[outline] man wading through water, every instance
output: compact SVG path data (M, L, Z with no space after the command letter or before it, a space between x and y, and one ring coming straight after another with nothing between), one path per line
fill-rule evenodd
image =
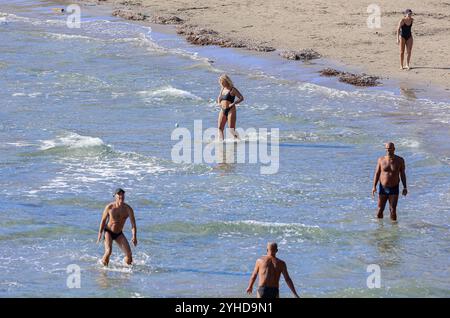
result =
M107 205L104 210L100 224L97 243L99 243L104 231L105 245L105 253L102 259L102 263L104 266L108 266L112 250L112 244L115 240L125 255L124 262L130 266L132 263L132 254L130 246L127 239L122 231L126 221L129 217L132 227L132 242L136 247L137 243L136 232L137 232L135 219L133 210L129 205L124 202L125 198L125 191L119 187L114 193L115 201Z

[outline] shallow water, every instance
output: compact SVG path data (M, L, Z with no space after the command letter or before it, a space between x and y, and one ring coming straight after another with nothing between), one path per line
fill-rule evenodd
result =
M67 29L64 18L51 13L52 2L14 1L0 7L0 96L2 103L0 110L0 296L201 297L244 297L247 283L257 257L264 253L267 240L279 242L279 257L287 261L289 271L301 295L308 297L347 297L450 296L449 244L450 168L450 103L406 97L386 88L357 89L339 84L332 86L311 72L310 67L235 50L188 46L181 38L84 10L82 29ZM219 110L213 103L218 93L217 76L226 69L246 99L238 109L238 127L280 128L280 161L278 174L261 175L259 164L176 164L171 159L171 150L176 142L170 138L176 124L193 130L194 120L203 120L204 128L215 126ZM117 185L127 189L127 201L136 211L139 245L133 249L135 264L132 269L121 265L121 253L114 247L111 269L104 269L97 263L103 251L95 242L102 209L112 199L111 192ZM383 143L388 140L395 141L398 153L406 159L409 195L399 201L399 224L374 220L376 203L370 196L372 177L377 157L383 155ZM369 289L366 285L368 264L378 264L381 269L381 289ZM81 267L81 289L68 289L66 268L71 263ZM282 282L281 297L290 297L289 289ZM125 233L129 238L130 228L127 224Z

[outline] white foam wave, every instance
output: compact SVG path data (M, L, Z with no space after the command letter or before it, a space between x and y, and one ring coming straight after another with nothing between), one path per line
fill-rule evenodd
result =
M199 61L210 66L209 58L200 56L197 52L192 52L179 48L167 48L160 45L151 37L152 31L151 27L140 26L127 22L113 22L106 20L103 21L94 22L89 25L89 30L111 37L111 40L115 42L129 42L136 43L140 46L146 48L150 51L166 54L172 54L191 59L195 61ZM218 72L222 70L213 69ZM130 34L135 35L130 37Z
M1 285L8 287L8 288L13 287L19 287L24 286L18 282L12 281L3 281L5 282L0 282L0 286Z
M225 71L223 70L212 66L208 59L205 61L200 61L200 63L193 64L189 66L182 68L185 70L190 70L199 68L208 70L215 73L225 73Z
M419 148L421 144L418 140L406 138L402 138L397 141L397 142L401 147L412 148Z
M74 133L70 133L66 135L55 139L42 141L42 146L41 144L40 150L48 150L57 147L65 147L69 149L85 148L90 147L95 147L104 145L104 143L101 139L96 137L84 136Z
M176 55L196 61L198 61L207 66L214 72L223 72L213 67L210 62L209 58L200 56L197 52L190 52L184 49L178 48L167 48L160 45L151 37L152 28L147 26L137 25L129 22L102 20L94 21L81 21L81 31L84 35L74 34L66 34L63 29L61 33L45 33L45 35L59 40L69 40L78 39L102 41L110 41L120 43L128 42L135 43L139 46L145 48L151 52ZM54 19L45 20L34 18L24 17L9 13L0 12L0 18L4 23L13 22L22 22L34 25L45 25L66 27L66 20L63 16L60 20Z
M342 98L347 97L352 93L350 92L336 89L318 85L317 84L309 83L303 83L298 86L299 91L303 91L309 93L317 93L325 95L329 97L333 97Z
M324 95L331 98L348 98L350 97L368 99L379 99L395 101L400 102L403 98L395 95L391 92L387 91L378 92L380 91L370 92L358 90L347 91L323 86L311 83L303 83L298 86L299 90L307 93L314 94L319 94Z
M134 254L133 259L133 265L128 265L124 264L123 259L118 256L111 258L110 262L108 267L104 267L100 260L97 261L97 263L100 267L103 270L115 272L128 273L132 273L136 271L142 271L142 267L149 267L150 256L143 252L139 252ZM142 297L140 294L136 293L135 294L136 297Z
M352 140L352 143L358 143L366 139L367 135L363 132L349 128L345 127L340 129L335 129L323 131L313 132L296 132L286 133L279 137L283 141L289 141L312 142L316 142L320 141L324 142L337 141L345 141L349 139Z
M51 33L49 32L44 34L47 35L45 36L59 40L72 40L76 39L89 40L97 40L97 39L87 36L80 35L76 34L72 34L56 33Z
M118 99L116 98L122 97L126 95L126 93L122 92L111 92L111 97L114 99Z
M33 146L33 144L26 142L22 142L18 141L20 142L10 142L5 144L18 147L24 147Z
M307 94L323 96L327 98L340 99L346 104L350 104L355 101L367 100L372 102L377 101L382 102L382 105L388 106L391 112L393 108L406 103L412 103L403 96L399 96L392 92L388 91L349 90L349 91L332 88L327 87L311 83L303 83L298 86L299 90ZM414 101L414 105L418 106L419 112L412 112L411 115L422 116L423 114L422 110L432 111L434 119L431 121L447 124L450 122L449 110L450 108L450 103L444 102L437 102L422 98ZM349 109L345 107L341 109L334 108L329 110L335 114L340 113L345 114L347 117ZM310 109L310 111L326 111L328 107L326 103L318 107ZM356 112L352 111L352 116L360 116L372 110L365 109L364 111L360 110Z
M156 52L160 53L167 54L169 53L169 49L167 49L161 46L154 41L149 34L144 33L140 32L133 37L117 37L112 39L112 42L117 43L130 43L134 44L139 47L142 47L152 52Z
M97 263L102 267L99 268L105 271L115 272L126 273L133 273L133 269L130 265L130 267L117 265L113 265L111 261L108 267L106 267L101 264L101 260Z
M210 65L211 67L210 59L199 55L198 52L189 52L185 50L181 49L168 49L168 51L169 53L174 54L191 59L195 61L199 61L207 65ZM222 72L222 71L216 68L212 68L217 72Z
M21 22L28 23L34 25L43 25L47 24L54 25L62 25L60 26L66 25L66 20L45 20L20 16L17 15L12 13L0 12L0 18L1 16L3 22L5 23L14 22Z
M277 227L281 228L290 227L298 227L314 229L320 229L320 227L316 225L308 225L301 223L288 223L272 222L268 222L252 220L245 220L241 221L234 221L226 222L224 223L231 224L243 224L255 226L266 227Z
M225 139L222 140L218 139L204 139L200 142L203 143L208 143L206 144L213 143L219 144L224 143L235 143L258 142L265 142L270 141L271 132L262 133L254 132L243 133L239 129L235 131L239 134L239 139L235 139L228 128L225 131Z
M20 97L27 96L31 98L35 98L42 95L42 93L40 92L34 92L32 93L27 94L25 93L13 93L12 96L15 97Z
M119 152L115 158L100 158L96 157L83 160L77 160L69 158L59 161L65 167L51 180L47 183L41 186L38 191L50 191L53 193L80 193L103 186L108 187L112 184L132 184L136 181L141 181L145 178L159 174L168 172L174 170L157 164L155 159L137 155L133 158L130 154ZM30 195L36 195L35 191Z
M450 118L448 119L441 119L437 118L432 120L435 122L438 122L444 124L450 124Z
M152 99L157 98L155 99L174 98L181 98L197 100L203 99L190 92L180 89L175 88L169 85L155 90L139 91L138 94L142 96L145 99Z
M266 110L270 108L274 108L273 104L272 106L264 103L258 103L256 104L249 104L247 105L243 104L242 103L240 107L244 106L245 107L254 110L262 111Z
M80 135L75 133L69 133L64 136L49 140L42 141L39 149L44 151L64 149L83 151L82 155L75 156L71 154L68 155L64 152L55 159L63 168L57 172L53 178L38 188L29 192L29 196L35 196L38 192L45 191L50 191L53 193L77 193L92 189L101 185L108 185L117 183L124 184L140 181L147 177L176 170L162 165L160 159L146 156L132 152L115 151L111 146L107 146L100 138ZM89 156L84 155L84 149L90 149L104 145L105 149L101 148L102 151L91 152Z
M246 135L241 137L243 140L244 141L254 142L261 141L267 141L267 138L272 135L271 134L270 132L267 132L267 134L261 134L257 132L250 132Z
M321 138L319 136L313 133L302 132L304 133L296 134L290 134L285 137L287 140L300 141L317 141Z

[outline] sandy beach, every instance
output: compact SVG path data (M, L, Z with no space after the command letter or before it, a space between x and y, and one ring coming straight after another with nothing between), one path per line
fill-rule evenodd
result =
M381 13L380 28L369 28L367 22L369 17L368 8L372 1L349 0L344 2L319 0L313 2L301 0L246 1L190 0L165 1L145 0L111 1L92 1L100 3L112 3L114 8L150 15L175 16L181 18L185 24L211 29L229 38L239 41L251 41L281 50L290 50L313 49L326 58L345 69L350 68L354 71L379 76L384 79L393 79L405 84L418 83L428 86L435 86L450 90L450 60L449 56L450 2L440 1L398 1L394 3L386 0L376 1ZM413 26L414 45L410 70L399 70L399 51L396 42L396 28L405 8L411 8L415 14L415 22Z
M387 31L382 47L386 53L373 54L345 34L326 20L314 29L312 21L288 22L269 21L280 9L263 12L255 7L253 20L234 19L240 10L237 4L215 7L211 4L179 2L168 9L146 1L147 6L99 1L80 3L81 15L61 11L74 1L3 0L0 10L0 151L1 260L0 298L48 297L119 298L254 298L257 285L250 296L249 283L257 259L266 253L267 242L275 242L301 298L449 297L450 289L449 249L450 243L450 111L450 92L440 89L439 69L428 88L418 84L420 75L431 77L432 70L420 68L398 73L408 78L406 85L392 75L385 79L388 68L397 71L394 28ZM373 192L375 169L388 141L395 143L396 154L405 160L407 185L403 175L399 190L408 196L399 196L395 222L393 206L386 206L382 220L377 197ZM235 108L240 142L233 139L227 128L225 143L215 142L219 120L224 112L216 102L221 90L218 78L226 72L245 99ZM107 268L100 261L111 252L110 239L102 240L105 206L113 222L111 203L118 187L126 191L126 202L134 211L137 232L130 219L115 228L116 237ZM352 77L349 73L383 76L381 86L361 87L342 83L342 76ZM133 266L124 265L123 239L131 240L136 232L137 245L131 244ZM289 280L280 280L280 298L294 297ZM361 60L371 54L386 64L376 69ZM420 33L429 25L418 20L413 29ZM310 7L320 18L320 10L334 13L337 9ZM300 61L291 61L284 50L293 50ZM432 60L444 64L445 56L437 51ZM354 57L354 62L345 62L333 53ZM446 45L444 32L438 31L439 44ZM353 23L364 19L364 9L359 16L351 15ZM417 43L432 37L418 36ZM73 26L71 17L82 18ZM328 42L308 37L328 38ZM382 56L392 54L391 62ZM268 20L267 28L259 19Z

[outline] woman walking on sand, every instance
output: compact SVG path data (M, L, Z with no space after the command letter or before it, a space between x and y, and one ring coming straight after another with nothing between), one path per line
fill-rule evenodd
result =
M238 90L238 89L234 87L233 83L228 75L224 74L219 77L219 82L221 89L219 96L217 98L217 102L220 106L221 110L218 117L218 126L219 140L224 140L224 131L225 125L228 120L228 125L233 136L237 139L239 138L235 131L236 123L236 107L234 107L245 99ZM235 97L238 99L235 102Z
M400 20L397 31L397 44L400 44L400 69L402 70L406 68L408 70L410 69L410 62L413 43L413 39L411 29L414 20L412 17L413 13L411 9L406 9L404 13L405 16ZM404 55L405 47L406 45L407 56L406 67L403 67L404 61Z

